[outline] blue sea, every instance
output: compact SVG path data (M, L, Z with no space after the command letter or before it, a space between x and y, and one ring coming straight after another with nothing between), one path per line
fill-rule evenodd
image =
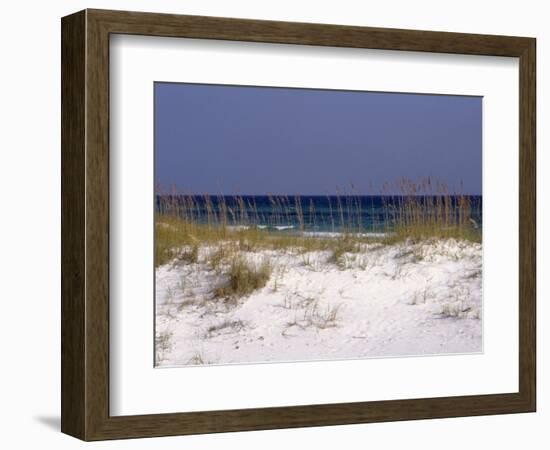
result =
M157 213L166 214L173 214L202 223L224 223L230 226L250 226L279 231L334 232L350 231L359 232L379 232L391 229L407 201L411 200L411 196L316 196L269 196L173 195L156 195L155 205ZM482 229L482 197L474 195L468 196L447 196L448 213L458 218L460 202L468 204L469 215L466 219L476 228ZM422 214L428 216L435 213L435 204L443 198L435 196L414 196L414 202L422 206Z

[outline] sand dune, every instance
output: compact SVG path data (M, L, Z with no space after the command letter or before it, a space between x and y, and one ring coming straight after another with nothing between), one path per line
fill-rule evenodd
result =
M482 352L482 253L481 244L451 239L388 245L364 244L359 252L343 254L337 263L331 262L331 252L263 251L241 253L248 263L254 266L268 260L273 271L267 285L242 298L229 302L213 297L213 289L225 281L223 271L214 271L206 262L214 248L200 247L198 262L185 264L166 264L156 269L156 360L157 366L182 366L196 364L221 364L378 357Z

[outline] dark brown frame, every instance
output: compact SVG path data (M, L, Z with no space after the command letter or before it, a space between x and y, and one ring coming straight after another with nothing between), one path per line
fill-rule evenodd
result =
M62 387L61 431L84 440L96 440L330 425L525 412L536 410L536 170L535 78L536 40L532 38L344 26L99 10L85 10L62 18ZM520 163L519 244L519 393L298 406L131 416L109 416L109 208L109 35L113 33L359 48L519 57L520 119L519 159Z

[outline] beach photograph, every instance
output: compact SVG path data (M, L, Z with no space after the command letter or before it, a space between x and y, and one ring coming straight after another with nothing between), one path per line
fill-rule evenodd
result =
M277 363L389 357L420 357L483 352L482 251L482 97L472 96L159 82L154 83L155 133L154 255L155 367L179 367L236 364Z

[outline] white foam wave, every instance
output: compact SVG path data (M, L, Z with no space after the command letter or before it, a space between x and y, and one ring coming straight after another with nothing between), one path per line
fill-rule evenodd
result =
M289 229L293 229L296 228L292 225L282 225L280 226L275 226L275 230L276 229L280 231Z

